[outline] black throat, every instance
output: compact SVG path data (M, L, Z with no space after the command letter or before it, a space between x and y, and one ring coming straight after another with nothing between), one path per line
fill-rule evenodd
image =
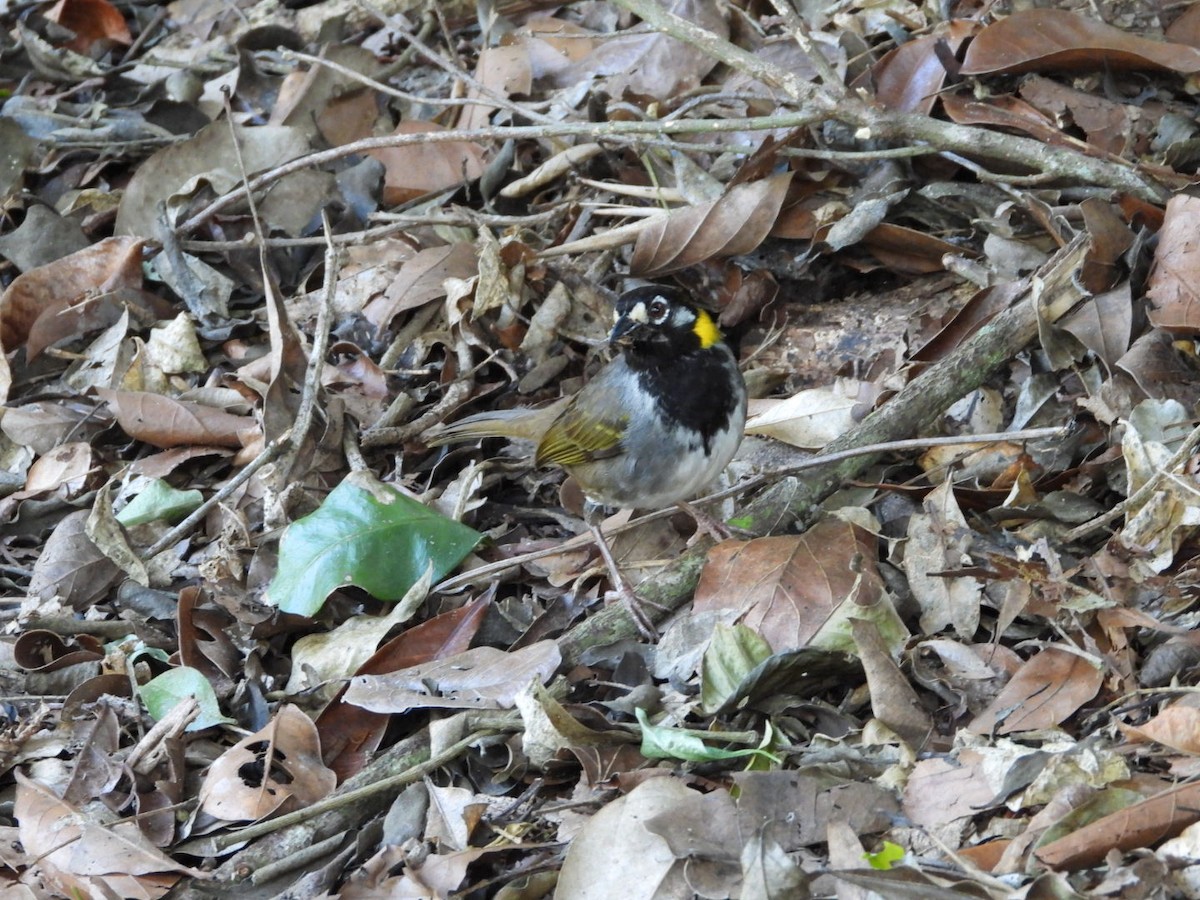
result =
M686 354L664 356L661 352L647 352L634 345L625 352L625 359L630 368L638 377L642 387L654 396L665 419L669 422L698 432L702 439L705 451L711 452L714 437L727 427L736 409L738 398L730 383L731 366L736 365L726 345L719 343L707 349L698 349Z

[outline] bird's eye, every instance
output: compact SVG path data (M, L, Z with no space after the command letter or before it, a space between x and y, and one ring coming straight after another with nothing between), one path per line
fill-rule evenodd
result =
M661 298L653 299L647 308L652 321L659 322L664 321L669 310L669 305L667 301Z

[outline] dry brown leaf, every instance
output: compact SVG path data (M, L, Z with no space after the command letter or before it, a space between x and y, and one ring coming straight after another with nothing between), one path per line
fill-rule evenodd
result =
M747 542L725 541L710 551L695 594L694 608L697 613L727 609L737 610L739 620L763 636L775 652L807 645L847 600L866 607L878 600L882 591L873 563L875 556L875 539L864 531L837 519L824 519L803 535L760 538Z
M918 695L891 655L874 622L856 618L851 621L851 629L867 679L873 715L913 747L921 747L933 731L933 719L922 706Z
M416 143L367 151L369 155L383 163L385 169L383 202L389 206L401 204L429 193L479 178L483 174L484 152L480 145L469 141L445 141ZM443 127L431 122L409 120L399 124L392 133L396 135L409 135L446 131Z
M1076 653L1050 645L1028 660L1012 678L991 704L970 723L967 729L978 734L1005 734L1049 728L1059 725L1096 696L1103 682L1103 671Z
M1120 724L1121 729L1130 743L1156 742L1175 750L1190 754L1200 754L1200 710L1194 707L1178 704L1168 707L1140 726Z
M30 341L26 354L31 360L51 343L112 324L120 315L120 306L109 298L140 288L142 281L142 240L128 237L113 237L17 276L0 297L0 343L6 351L11 351ZM40 328L35 346L33 337L34 328Z
M1127 850L1152 846L1162 840L1176 835L1186 827L1200 820L1200 784L1190 783L1171 788L1115 813L1103 817L1063 837L1045 844L1034 855L1047 866L1058 869L1077 869L1090 867L1101 863L1111 849Z
M630 274L652 276L688 267L712 258L731 256L750 252L767 237L778 215L793 174L787 171L758 181L733 186L721 197L710 203L676 210L652 220L639 232L630 264Z
M60 0L55 5L44 13L45 17L69 30L74 36L63 45L69 49L86 56L97 58L115 45L128 45L132 43L132 37L121 12L105 0Z
M31 465L26 475L25 491L32 493L53 491L65 486L68 494L74 494L83 488L86 478L93 466L92 448L89 443L73 442L58 446L49 453L42 456Z
M963 253L963 248L920 231L885 222L876 226L862 239L861 244L874 256L890 270L912 275L943 271L945 267L943 260L948 255L958 255Z
M908 112L930 113L946 80L948 73L940 52L952 59L963 42L979 29L978 23L967 18L958 18L942 24L934 33L921 36L902 44L885 54L870 70L870 81L874 83L876 99L887 108Z
M1200 71L1200 50L1182 45L1155 41L1125 32L1097 20L1061 9L1048 8L1023 10L984 28L969 45L961 70L962 75L1013 74L1031 71L1157 69L1186 75Z
M485 48L480 52L476 65L475 78L479 85L504 98L517 94L527 94L532 90L533 72L529 49L523 45L510 45ZM467 106L458 124L459 129L470 130L486 127L493 112L497 109L489 94L483 93L479 87L472 86L468 94L468 99L476 101L474 105Z
M166 856L143 837L133 822L94 821L56 796L46 787L15 770L17 786L14 814L19 824L20 840L27 853L38 860L37 865L45 878L67 896L119 896L129 898L156 898L162 896L184 873L199 878L207 877L204 873L177 863Z
M948 93L942 96L944 110L951 120L961 125L977 125L1017 130L1050 144L1060 145L1070 143L1054 121L1025 101L1011 96L1001 95L980 99L953 93Z
M1148 279L1147 296L1151 303L1148 316L1154 325L1174 333L1193 334L1200 332L1200 305L1196 290L1200 283L1200 216L1200 198L1177 193L1167 204L1165 216L1154 258L1154 265Z
M1058 322L1058 326L1075 337L1101 360L1110 372L1129 349L1129 342L1133 331L1134 309L1129 281L1125 281L1112 290L1092 296L1071 313Z
M65 516L55 528L34 565L27 591L29 597L47 600L56 596L61 598L64 604L75 609L85 609L105 595L120 572L116 565L104 555L88 537L86 531L89 510L78 510Z
M381 296L368 303L363 315L380 329L388 328L393 318L403 311L416 308L446 295L445 281L449 278L467 279L478 273L478 262L474 245L466 242L459 242L454 244L424 249L405 262Z
M97 389L98 395L109 404L121 428L131 437L161 448L200 444L213 446L239 448L247 444L259 431L258 423L251 417L235 415L196 403L176 400L157 394L142 392Z

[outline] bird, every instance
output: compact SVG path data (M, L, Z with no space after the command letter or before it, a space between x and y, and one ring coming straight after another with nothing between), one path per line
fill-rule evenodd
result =
M678 288L649 284L632 288L617 298L608 344L619 353L576 393L544 408L486 411L441 427L427 436L428 445L439 446L488 436L533 442L535 466L558 465L576 480L585 497L584 519L605 562L613 588L624 599L639 630L653 638L658 634L636 595L622 575L598 523L605 507L655 509L679 504L707 530L713 521L686 503L717 478L735 455L744 434L748 393L735 356L711 313Z

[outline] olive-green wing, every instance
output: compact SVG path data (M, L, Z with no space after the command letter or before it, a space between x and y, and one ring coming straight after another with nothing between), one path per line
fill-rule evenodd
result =
M535 461L537 465L549 463L567 467L614 456L622 452L622 442L628 422L628 416L611 409L592 409L585 411L582 407L595 405L574 402L560 415L546 432L538 446Z

